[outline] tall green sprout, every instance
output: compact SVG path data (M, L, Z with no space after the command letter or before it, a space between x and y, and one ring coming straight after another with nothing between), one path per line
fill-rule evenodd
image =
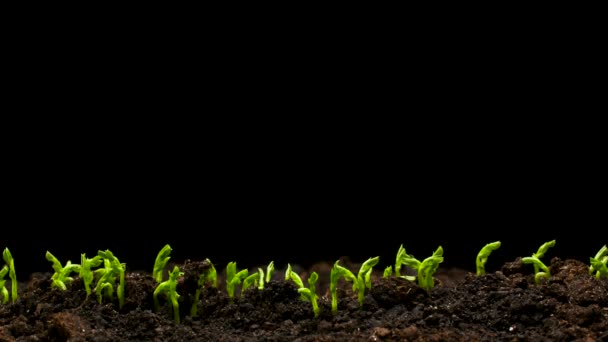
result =
M81 253L81 265L79 275L83 282L87 296L87 297L91 295L91 284L93 283L94 277L93 273L91 269L92 268L100 266L104 259L97 255L89 260L86 256L86 253Z
M158 297L159 294L165 294L170 301L173 308L174 318L175 322L179 324L180 322L179 304L178 299L181 296L176 292L178 278L184 275L184 273L180 271L178 266L175 266L173 270L169 275L169 279L163 282L159 283L153 294L154 305L155 311L158 311L160 306L159 304Z
M335 262L330 274L330 291L332 298L332 313L337 313L337 306L338 302L337 297L337 285L340 278L343 278L347 281L353 282L353 291L358 293L358 300L361 308L362 307L366 288L371 289L371 276L373 267L379 262L379 257L375 257L367 260L361 265L358 275L356 276L349 270L339 264L339 260Z
M316 318L320 314L320 309L318 305L318 296L316 293L316 283L318 280L318 275L315 271L311 273L308 279L309 286L308 288L304 287L303 282L298 274L293 271L289 263L285 275L285 280L292 280L298 287L298 292L303 300L310 302L312 306L314 315Z
M2 303L6 305L9 301L9 294L7 288L6 290L5 284L6 280L4 278L8 273L9 272L9 268L5 265L0 270L0 293L2 296Z

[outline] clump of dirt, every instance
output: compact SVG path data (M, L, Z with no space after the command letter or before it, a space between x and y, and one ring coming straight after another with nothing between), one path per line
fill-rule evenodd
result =
M280 272L261 290L252 287L232 300L226 296L224 278L219 279L220 289L206 285L201 291L197 317L189 317L198 274L208 266L205 262L188 261L179 267L186 272L178 285L181 324L176 324L173 319L173 309L164 298L160 310L155 313L152 297L156 284L151 275L143 272L126 272L126 303L120 310L117 302L98 302L95 295L87 296L81 281L76 277L65 292L51 287L50 274L35 274L20 290L20 299L14 304L0 305L0 341L325 341L581 341L608 340L608 280L599 280L589 274L588 266L579 261L553 258L550 265L551 278L536 285L530 270L518 259L503 266L500 271L479 277L466 271L448 270L438 273L436 287L427 293L415 283L397 277L383 278L377 273L361 307L349 283L340 281L338 311L336 315L331 314L331 299L328 290L330 264L323 263L313 266L311 270L300 270L304 280L312 270L319 272L320 315L315 318L310 303L301 300L295 284L283 280Z

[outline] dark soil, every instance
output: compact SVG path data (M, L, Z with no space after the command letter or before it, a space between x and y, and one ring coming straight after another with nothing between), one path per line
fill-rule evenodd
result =
M522 265L519 259L504 265L500 271L479 277L468 272L455 270L439 272L435 288L428 293L418 287L416 283L393 277L387 280L376 275L361 309L349 283L341 282L339 310L336 316L331 315L331 301L328 291L330 264L318 264L311 269L319 272L320 315L315 319L310 303L302 301L293 283L282 280L283 272L277 271L273 280L263 290L249 289L232 302L227 297L223 278L219 278L220 290L206 286L198 303L199 317L189 318L190 303L196 288L197 273L204 265L200 262L187 262L181 267L186 273L179 285L181 324L174 323L171 308L163 297L160 312L154 312L152 296L155 284L150 274L129 271L126 278L126 303L121 310L116 303L99 304L94 295L88 298L81 283L77 277L65 292L50 287L50 274L35 274L21 290L19 300L14 304L0 305L0 341L603 341L608 340L608 280L596 278L588 274L588 266L579 261L554 258L550 267L553 277L548 281L536 286L529 265ZM306 281L308 272L296 268ZM354 271L358 265L342 263Z

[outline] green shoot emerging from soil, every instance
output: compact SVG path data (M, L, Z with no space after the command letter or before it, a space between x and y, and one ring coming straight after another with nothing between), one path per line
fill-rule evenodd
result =
M160 306L158 300L158 295L162 293L166 295L169 299L173 308L174 318L175 322L179 324L180 322L179 306L178 299L180 296L176 290L178 278L185 274L180 271L178 266L175 266L173 270L169 275L169 279L165 281L160 283L154 291L153 296L155 311L158 311Z
M3 304L7 304L9 300L9 294L7 289L6 289L5 284L6 280L3 278L8 274L9 270L8 268L5 264L1 270L0 268L0 295L2 295L2 302Z
M493 251L498 249L501 245L501 241L495 241L497 242L490 243L484 246L480 251L477 256L476 261L476 273L478 276L486 274L485 265L489 256Z
M263 289L264 285L264 273L262 269L258 267L258 272L255 273L250 275L243 280L243 283L241 289L241 294L243 294L249 287L257 285L258 289Z
M119 277L119 284L117 290L117 294L119 302L119 308L122 308L124 304L124 300L125 272L126 264L121 264L111 251L108 250L104 251L98 251L98 256L102 258L104 266L105 267L95 270L95 274L99 274L100 277L96 286L95 291L97 295L99 303L101 303L104 294L109 300L113 300L113 295L116 278Z
M387 278L391 277L393 272L392 270L392 266L387 266L389 267L386 267L383 273L383 277L386 278Z
M602 276L608 278L608 271L607 267L608 259L608 248L605 244L596 254L595 257L590 258L591 265L589 269L590 274L596 273L596 279L600 279Z
M172 249L168 243L160 250L156 258L153 269L153 273L152 275L154 279L155 279L157 283L161 283L163 279L163 271L167 263L170 259L170 254Z
M330 292L332 296L332 313L337 313L337 284L340 278L343 277L348 281L353 281L353 291L358 292L358 300L361 308L363 303L365 292L365 288L371 289L371 275L373 267L379 262L379 257L375 257L369 259L362 264L357 277L349 270L339 265L339 260L335 263L330 275Z
M536 284L540 284L541 278L550 278L551 276L549 269L539 258L542 258L549 248L555 246L556 241L552 240L541 245L537 252L530 257L526 257L522 258L522 262L526 264L532 264L534 267L534 278Z
M270 282L272 278L272 274L273 274L275 270L274 266L274 262L272 260L267 267L267 269L265 277L265 282L268 283Z
M234 297L235 291L236 286L241 284L241 283L248 275L248 270L244 269L237 273L236 270L236 262L229 262L226 269L226 274L227 292L230 300L233 301Z
M197 285L198 285L197 289L195 293L194 300L191 308L190 315L192 317L198 317L197 310L197 306L203 286L207 283L210 283L212 287L217 288L217 273L215 267L208 258L204 260L205 269L199 277Z
M431 290L434 286L433 274L437 271L440 263L444 261L443 254L443 249L440 245L437 250L432 255L421 262L412 255L407 254L402 244L397 254L395 269L396 275L411 281L418 279L418 285L427 291ZM400 270L402 263L410 267L411 267L417 271L417 276L400 276Z
M93 273L91 269L99 266L104 260L98 255L91 259L86 258L86 253L81 253L81 265L79 275L83 282L87 296L87 297L91 295L91 289L90 287L93 282L94 278Z
M292 280L298 287L298 291L302 299L311 303L313 310L314 316L318 317L320 310L318 304L318 296L316 293L316 283L318 280L318 275L316 272L312 272L308 278L309 288L304 287L303 283L299 275L293 271L289 263L285 275L285 280Z
M433 253L433 255L425 259L420 265L418 271L418 283L420 287L428 291L434 287L434 282L433 275L437 270L440 263L444 261L443 254L443 250L441 246Z
M414 276L401 276L401 268L403 264L411 267L417 271L420 265L420 261L418 260L412 255L407 254L405 248L401 245L397 253L395 265L395 275L398 277L404 278L410 281L415 281L416 277Z
M48 251L46 253L46 259L52 263L52 267L55 272L51 278L52 282L52 287L56 287L63 291L67 290L66 283L72 282L73 278L68 275L73 272L80 272L81 266L77 264L73 264L68 260L65 267L61 265L60 261L53 255Z
M11 297L12 303L15 303L18 298L18 284L14 264L14 260L8 248L5 248L3 252L3 258L8 267L9 271L9 276L11 280Z

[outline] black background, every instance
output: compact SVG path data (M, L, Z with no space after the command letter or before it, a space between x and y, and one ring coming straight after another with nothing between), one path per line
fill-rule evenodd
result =
M173 245L175 261L208 257L220 267L234 260L242 267L254 267L274 259L280 268L288 262L306 264L349 256L357 262L380 254L383 268L392 262L400 243L421 260L441 244L445 248L446 265L473 269L476 254L483 244L500 239L504 246L492 256L490 269L518 256L531 254L545 241L557 239L557 246L547 256L573 257L585 261L605 243L605 132L595 120L606 110L594 106L603 58L596 21L574 13L557 12L534 15L454 17L395 18L208 16L195 19L139 16L81 19L36 16L3 18L5 70L4 113L19 122L3 124L3 205L0 247L8 246L14 255L20 276L50 268L43 254L48 249L62 260L78 261L81 254L109 248L132 269L150 269L157 251L166 243Z

